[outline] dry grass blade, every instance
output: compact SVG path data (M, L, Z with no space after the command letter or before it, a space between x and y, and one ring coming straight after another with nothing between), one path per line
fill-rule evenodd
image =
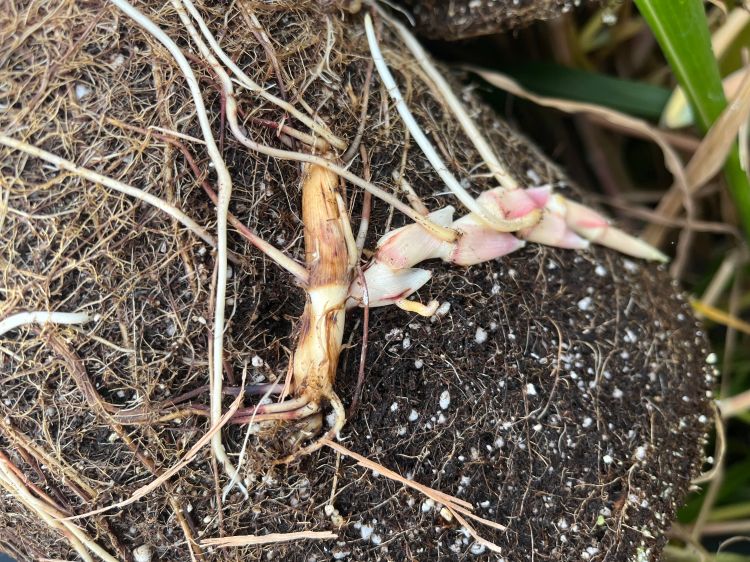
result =
M741 534L746 534L750 533L750 520L744 520L710 523L706 523L701 530L701 536L715 536Z
M694 193L708 181L719 172L741 128L750 119L750 70L745 76L736 96L723 112L708 132L688 164L685 171L688 184L689 193ZM657 208L657 212L664 217L671 218L677 215L681 207L684 193L679 187L673 186L664 197ZM657 226L652 226L644 231L644 238L653 244L657 245L663 240L664 228Z
M722 310L698 300L692 300L691 303L695 311L712 321L732 328L750 335L750 323L742 320Z
M206 547L211 546L222 548L227 547L237 547L253 545L259 545L310 539L320 540L331 539L335 539L339 536L329 531L300 531L302 532L279 533L272 533L265 535L243 535L228 537L211 538L202 540L201 545Z
M474 528L458 513L453 509L449 508L452 514L456 519L469 533L475 540L479 544L494 552L501 553L501 548L494 543L480 536Z
M713 306L724 293L739 267L744 266L747 261L747 257L740 249L736 249L729 252L724 258L722 262L701 296L700 301L703 304Z
M686 168L686 172L691 189L696 190L719 172L728 152L736 138L740 128L750 117L750 69L747 70L743 79L736 98L732 101L709 131Z
M700 145L701 139L696 137L689 133L685 132L678 132L662 129L658 132L676 149L691 154L695 152ZM590 115L589 120L612 130L625 133L636 137L649 139L649 136L645 136L639 131L630 129L623 127L594 115Z
M718 404L721 414L724 419L727 419L750 411L750 390L747 390L737 395L728 398L720 400Z
M685 178L683 166L679 158L660 131L645 121L605 107L593 104L537 95L532 93L525 89L512 79L500 73L475 67L467 67L468 70L475 73L491 84L501 89L545 107L550 107L566 113L574 114L583 113L612 124L623 130L632 132L650 139L659 145L664 151L668 167L673 174L679 178Z
M244 395L240 392L228 409L216 424L215 424L196 442L180 461L165 471L158 477L146 485L138 489L126 499L107 506L65 519L75 519L87 517L129 505L137 501L162 485L184 467L189 464L201 449L210 442L214 435L216 435L235 413L239 407ZM245 384L245 378L243 373L242 388Z
M712 36L712 46L717 58L722 58L727 52L729 48L740 35L745 28L750 24L750 15L747 10L736 6L727 16L725 20Z
M404 477L392 470L327 439L321 439L321 443L336 451L357 461L360 466L373 470L386 477L401 483L418 491L434 501L442 503L475 539L479 543L495 552L500 552L500 548L495 544L481 537L466 521L460 514L475 520L487 526L503 531L507 530L507 527L493 521L477 516L472 513L473 506L469 503L456 497L424 485Z

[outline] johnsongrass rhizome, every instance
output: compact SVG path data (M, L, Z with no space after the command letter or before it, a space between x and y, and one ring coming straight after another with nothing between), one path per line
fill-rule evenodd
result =
M22 559L194 560L404 560L468 559L651 560L699 465L708 424L711 375L703 338L685 301L659 264L666 258L586 206L557 170L431 61L395 13L359 2L113 2L11 2L3 19L0 76L1 205L0 414L0 546Z

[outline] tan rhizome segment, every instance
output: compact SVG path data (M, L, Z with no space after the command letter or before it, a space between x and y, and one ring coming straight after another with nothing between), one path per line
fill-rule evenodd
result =
M302 208L304 227L305 253L308 276L305 308L300 322L298 343L293 360L293 392L304 399L303 411L317 413L323 400L329 401L335 412L335 421L327 436L334 436L343 426L345 419L343 406L333 387L344 334L345 306L358 257L356 245L342 195L338 190L338 177L330 171L315 165L309 165L305 172L302 189ZM314 444L299 452L308 452L320 445Z

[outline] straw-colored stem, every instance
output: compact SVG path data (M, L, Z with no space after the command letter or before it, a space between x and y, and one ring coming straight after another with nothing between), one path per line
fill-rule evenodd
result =
M324 438L333 438L345 424L345 412L341 401L333 389L339 357L342 348L347 300L357 260L357 249L344 203L338 191L338 178L332 172L318 166L309 166L305 171L302 188L302 210L306 256L309 278L305 308L300 323L300 334L293 358L293 391L307 403L299 409L316 412L324 400L329 402L334 411L335 422ZM322 446L319 440L279 462L289 462Z

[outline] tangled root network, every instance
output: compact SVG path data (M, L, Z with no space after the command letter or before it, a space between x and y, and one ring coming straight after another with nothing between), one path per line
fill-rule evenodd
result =
M368 3L346 2L78 2L13 1L0 19L0 485L0 548L21 560L431 560L657 560L668 527L702 464L713 375L704 337L684 297L659 263L664 257L583 203L585 197L547 160L427 56L394 13Z

